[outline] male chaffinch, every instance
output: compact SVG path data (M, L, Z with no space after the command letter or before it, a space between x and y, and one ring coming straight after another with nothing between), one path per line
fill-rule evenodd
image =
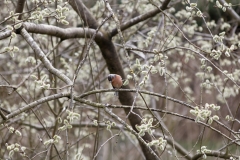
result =
M111 82L112 86L114 89L118 89L122 87L123 83L122 77L120 75L114 74L109 74L108 76L108 80ZM118 96L118 92L116 92L115 95Z

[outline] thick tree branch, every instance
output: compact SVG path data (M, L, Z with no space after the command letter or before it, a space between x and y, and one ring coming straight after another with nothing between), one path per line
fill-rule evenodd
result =
M167 7L171 0L165 0L162 4L162 6L160 8L162 9L160 10L156 8L156 9L153 10L139 16L135 17L124 23L120 26L121 31L123 31L137 24L138 23L143 21L156 15L161 12L161 10L165 10L167 9ZM116 36L114 35L118 34L118 29L116 28L111 31L110 36L111 37Z
M24 28L30 33L43 34L51 36L59 37L62 40L74 38L90 38L94 35L96 35L95 39L100 39L104 38L102 33L99 30L96 34L96 30L95 29L85 28L62 28L50 25L44 24L37 24L28 22L24 22L26 23L23 23ZM11 36L11 31L7 30L7 31L0 33L0 40L4 39Z
M2 33L0 33L0 40L4 39L11 36L11 31L8 30Z
M61 38L62 40L72 38L91 38L95 33L97 38L101 39L103 35L102 34L101 32L97 32L93 29L87 28L66 28L66 29L54 26L43 24L37 24L25 22L23 25L26 30L31 33L44 34L52 36L55 36Z
M91 13L88 9L83 3L81 0L69 0L69 3L72 7L78 14L83 20L85 24L85 26L87 26L93 29L97 29L98 25L97 21L95 19Z
M1 111L5 109L1 108L0 109L0 117L4 120L6 120L7 119L3 112Z
M55 75L67 84L70 85L72 85L72 81L64 74L60 72L60 71L53 67L49 60L48 60L46 56L34 40L25 29L26 28L22 28L20 32L22 36L28 43L37 55L38 57L49 71L50 72Z
M15 8L15 13L22 13L24 8L25 0L18 0L16 10ZM20 20L22 16L22 14L20 14L18 18L18 20Z
M240 23L240 16L231 8L226 7L226 12L230 15L232 19L236 20L239 25ZM220 4L221 2L221 5L225 6L223 5L228 3L224 0L219 0Z

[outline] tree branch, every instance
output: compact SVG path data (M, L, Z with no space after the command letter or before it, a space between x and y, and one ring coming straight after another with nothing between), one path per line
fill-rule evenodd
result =
M233 156L235 155L226 154L225 152L213 151L209 152L211 153L206 153L205 152L206 156L213 157L217 158L230 159L230 157L233 157L237 159L240 157L237 156ZM192 160L196 160L200 159L203 155L203 153L199 153L195 155L190 159Z
M153 10L139 16L135 17L124 23L120 26L121 31L123 31L137 24L138 23L143 21L156 15L161 12L161 10L165 10L167 9L167 7L171 0L165 0L162 4L162 6L160 8L162 9L160 10L156 8L156 9ZM111 37L112 37L116 35L117 33L118 35L118 30L119 29L115 28L111 31L110 36Z
M97 22L91 13L88 9L83 3L81 0L69 0L69 3L72 7L78 14L83 20L85 24L85 26L87 26L93 29L96 29L98 27L98 23Z
M72 81L64 74L62 73L58 70L52 66L52 65L43 52L34 40L25 29L26 28L22 28L20 32L22 36L28 43L37 55L38 57L49 71L50 72L55 75L67 84L70 85L72 85Z
M25 0L18 0L17 5L15 11L15 13L22 13L24 8ZM20 14L18 18L18 20L20 20L22 16L22 14Z
M2 33L0 33L0 40L4 39L11 36L11 32L12 31L8 30Z
M238 14L231 8L226 7L226 12L230 15L232 19L236 20L239 25L240 23L240 18ZM221 2L221 5L225 6L223 5L228 3L224 0L219 0L220 4Z
M66 29L54 26L43 24L37 24L25 22L23 25L26 30L31 33L44 34L61 38L62 40L72 38L90 38L95 34L96 34L96 38L102 38L103 35L99 32L96 33L95 29L85 28L66 28Z
M56 94L46 97L44 97L27 105L21 108L18 108L18 110L14 111L11 113L7 115L6 114L6 118L7 120L16 116L19 115L19 114L24 112L45 102L46 102L56 99L64 97L69 97L70 93L58 93L60 94Z
M139 141L143 144L145 145L145 146L148 150L154 157L156 159L160 159L157 154L156 154L154 150L151 150L153 149L149 146L148 145L142 137L131 127L116 115L112 112L106 107L104 107L105 112L109 114L111 117L115 119L124 126L129 130L127 131L129 131L136 136Z
M175 99L171 97L156 93L144 90L128 89L118 89L119 92L137 92L150 95L159 97L165 99L169 100L174 102L185 106L189 108L190 109L194 109L194 106L193 106L189 104L184 102L177 99ZM110 91L115 92L115 90L113 89L103 89L99 90L95 90L84 93L79 96L76 97L82 98L93 94L105 92L109 92Z

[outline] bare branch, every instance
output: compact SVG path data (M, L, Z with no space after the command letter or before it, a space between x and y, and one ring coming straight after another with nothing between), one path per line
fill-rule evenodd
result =
M209 152L211 153L205 153L206 156L213 157L218 158L216 157L226 159L230 159L230 157L234 157L234 158L238 159L238 156L234 156L234 155L227 154L224 152L214 151ZM190 159L192 160L196 160L200 159L203 155L203 153L199 153L195 155Z
M96 29L98 27L98 23L97 22L91 13L88 9L83 3L81 0L69 0L69 3L72 7L78 14L83 20L85 24L85 26L87 26L91 28Z
M102 36L103 36L101 32L98 32L96 33L95 29L85 28L68 28L64 29L59 27L43 24L36 24L32 23L26 22L23 24L26 30L31 33L44 34L61 38L62 40L66 39L75 38L90 38L95 34L96 34L96 38L102 38Z
M11 36L11 31L8 30L2 33L0 33L0 40L4 39Z
M163 12L161 11L162 10L166 10L168 5L169 4L171 0L165 0L162 4L161 9L161 10L159 10L160 9L155 9L139 16L135 17L124 23L120 26L121 30L122 31L123 31L137 24L138 23L143 21L156 15L158 15L156 14ZM110 34L112 38L114 35L118 34L118 29L116 28L112 30Z
M232 8L226 7L226 12L230 15L232 19L236 20L239 25L240 23L240 17ZM225 6L223 5L228 3L224 0L219 0L220 4L221 2L221 5Z
M15 11L15 13L22 13L24 8L24 5L26 0L18 0L17 5ZM20 20L22 16L22 14L20 14L18 18L18 20Z
M156 93L148 91L142 90L138 90L139 93L147 94L150 95L160 97L160 98L167 99L174 102L185 106L191 109L195 109L193 108L195 107L185 102L181 101L177 99L175 99L171 97ZM86 92L83 94L79 96L76 97L82 98L93 94L104 92L108 92L110 91L115 92L115 90L113 89L103 89L99 90L95 90L87 92ZM137 90L135 89L118 89L119 92L137 92Z
M7 114L6 119L9 119L14 117L34 107L36 107L36 106L49 101L60 98L65 97L67 97L71 94L67 93L61 93L53 95L46 97L44 97L27 105L25 107L19 108L17 109L19 110L14 111L8 115Z
M46 56L34 40L25 29L26 28L22 28L20 32L23 37L28 43L38 56L38 57L49 71L50 72L58 77L67 84L70 85L72 84L72 81L64 74L60 72L60 71L53 67L49 60L48 60Z

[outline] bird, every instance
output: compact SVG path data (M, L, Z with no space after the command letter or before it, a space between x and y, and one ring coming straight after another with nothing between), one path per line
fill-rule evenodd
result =
M122 77L120 75L116 74L109 74L108 77L108 81L111 82L112 86L114 89L118 89L122 87L123 83ZM116 90L115 95L118 96L118 92Z

